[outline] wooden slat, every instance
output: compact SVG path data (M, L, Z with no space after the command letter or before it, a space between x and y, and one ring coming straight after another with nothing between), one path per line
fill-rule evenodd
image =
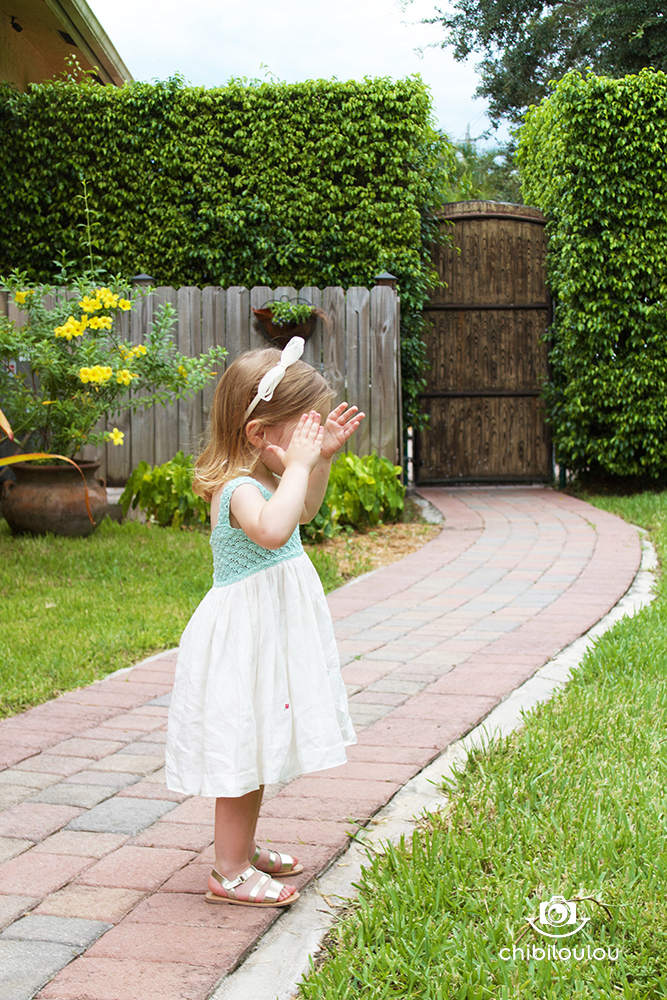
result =
M328 318L328 322L323 322L323 348L322 352L323 360L323 374L336 393L332 409L346 398L346 342L345 319L345 293L341 287L328 287L323 290L322 297L322 308Z
M141 459L152 465L155 464L155 408L151 407L146 410L140 409L132 411L131 424L131 461L133 469ZM148 340L149 332L152 327L154 310L154 292L149 293L140 297L132 309L130 320L130 339L132 344L143 344ZM141 390L132 394L139 397L148 393Z
M255 286L250 290L249 303L250 310L249 317L250 340L249 345L252 349L260 349L273 346L269 340L265 337L259 322L252 311L252 309L262 309L268 301L272 301L274 293L271 288L264 286Z
M4 293L7 295L7 310L6 314L8 318L14 325L17 330L23 327L27 321L27 312L19 310L19 309L15 302L13 297L9 297L8 293ZM52 296L47 297L53 302ZM44 301L46 304L46 296Z
M9 301L9 293L6 291L0 291L0 316L8 317Z
M361 456L371 452L372 428L370 373L370 294L368 289L356 287L347 290L345 302L347 356L346 389L347 401L352 405L357 405L367 416L350 440L348 450Z
M178 441L179 433L178 403L156 406L154 415L155 429L155 449L154 460L155 464L162 464L171 460L179 449ZM154 292L154 316L167 304L172 306L176 313L176 319L171 331L174 344L178 347L178 298L176 290L169 286L158 286Z
M407 477L405 463L405 444L404 437L405 431L403 423L402 386L401 363L401 334L400 311L400 298L396 294L394 303L395 313L394 319L396 334L396 363L394 375L396 390L396 406L398 418L398 463L402 470L401 481L407 484Z
M124 444L116 446L109 442L105 447L106 457L106 476L108 485L124 485L132 471L131 434L131 420L130 413L127 409L121 414L111 414L106 426L107 431L116 427L125 433ZM130 343L130 322L131 312L119 311L115 318L114 323L119 339L126 343Z
M313 333L306 343L302 359L316 369L319 373L323 373L323 343L325 335L323 320L318 317ZM315 308L322 309L322 292L318 287L305 286L298 290L298 299L310 302Z
M250 315L249 311L250 293L244 286L232 286L226 290L225 325L225 336L228 353L227 363L231 363L239 354L250 348Z
M86 445L78 454L83 461L100 462L100 467L97 473L97 477L106 483L107 473L107 466L106 445L97 447L90 445ZM62 290L59 289L55 294L44 298L44 302L47 308L52 308L62 297ZM80 295L78 290L68 289L64 292L64 297L67 302L76 302L80 301ZM106 428L106 422L105 418L101 418L97 423L94 430L98 432L103 432Z
M202 311L201 350L205 355L212 347L224 346L225 322L225 297L223 288L210 286L202 289ZM202 392L202 413L204 429L208 424L210 411L214 390L225 369L225 361L221 360L210 368L218 373L204 388Z
M399 415L397 411L397 396L395 382L397 343L395 291L388 287L377 286L372 289L370 297L371 401L371 423L372 445L379 455L387 456L396 464L399 458L398 437Z
M178 345L179 351L186 356L193 357L201 355L201 290L195 286L185 286L178 290L178 310L179 314ZM201 394L178 402L178 410L179 450L183 450L186 454L192 454L198 451L203 431L203 420Z

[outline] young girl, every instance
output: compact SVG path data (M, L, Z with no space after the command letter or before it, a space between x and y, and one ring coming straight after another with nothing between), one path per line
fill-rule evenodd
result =
M272 907L293 903L300 893L270 877L295 875L304 869L297 859L257 847L255 829L265 784L286 782L300 774L332 767L346 762L344 746L357 742L348 712L331 620L320 581L300 542L299 524L309 522L319 509L326 489L332 457L359 425L365 415L343 402L329 414L332 392L315 369L298 360L303 350L303 339L293 338L282 353L272 349L250 351L236 359L224 373L213 398L209 441L196 465L195 490L211 503L214 584L193 615L181 639L169 720L166 759L168 788L187 795L215 796L215 865L208 882L207 902Z

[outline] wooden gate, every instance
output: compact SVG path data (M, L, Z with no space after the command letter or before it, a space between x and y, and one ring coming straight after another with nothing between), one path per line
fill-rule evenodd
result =
M437 247L433 261L446 287L434 291L424 311L427 322L426 342L429 364L426 390L421 394L422 408L430 417L427 429L415 435L415 479L418 484L472 482L518 482L550 480L552 473L550 440L539 392L547 371L547 350L542 338L550 320L551 307L545 284L546 239L541 211L524 206L480 201L448 204L440 211L444 226L453 236L453 247Z

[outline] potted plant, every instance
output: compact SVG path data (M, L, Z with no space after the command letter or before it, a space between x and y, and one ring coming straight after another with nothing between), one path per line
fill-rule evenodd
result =
M212 378L211 365L227 352L217 347L198 358L189 358L177 352L170 333L176 311L167 304L158 312L145 344L131 344L121 335L119 317L132 309L132 292L116 278L103 285L92 271L65 289L27 283L25 275L17 272L0 281L0 288L7 290L25 319L21 325L0 316L0 394L5 421L0 422L0 439L11 434L21 453L0 460L0 466L12 464L17 482L3 482L0 506L13 531L53 532L61 534L86 534L93 530L106 511L106 491L94 475L100 464L76 462L75 457L85 445L123 444L123 433L115 427L110 431L99 426L126 410L143 409L195 394Z
M284 348L292 337L299 336L307 341L313 333L318 316L326 320L326 314L305 300L297 298L296 300L284 296L279 300L267 302L261 309L252 309L263 333L276 347Z

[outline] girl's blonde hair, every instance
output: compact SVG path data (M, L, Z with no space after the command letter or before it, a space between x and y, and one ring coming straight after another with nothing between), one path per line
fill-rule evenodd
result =
M205 447L195 463L193 490L208 502L216 491L226 482L238 476L250 474L259 460L260 450L250 442L245 432L246 423L257 419L263 427L270 427L285 424L314 409L325 417L329 412L334 393L323 377L304 361L297 361L287 368L270 401L261 400L246 421L245 412L256 395L260 380L268 370L279 363L281 352L271 347L247 352L239 356L226 370L216 388L213 399Z

